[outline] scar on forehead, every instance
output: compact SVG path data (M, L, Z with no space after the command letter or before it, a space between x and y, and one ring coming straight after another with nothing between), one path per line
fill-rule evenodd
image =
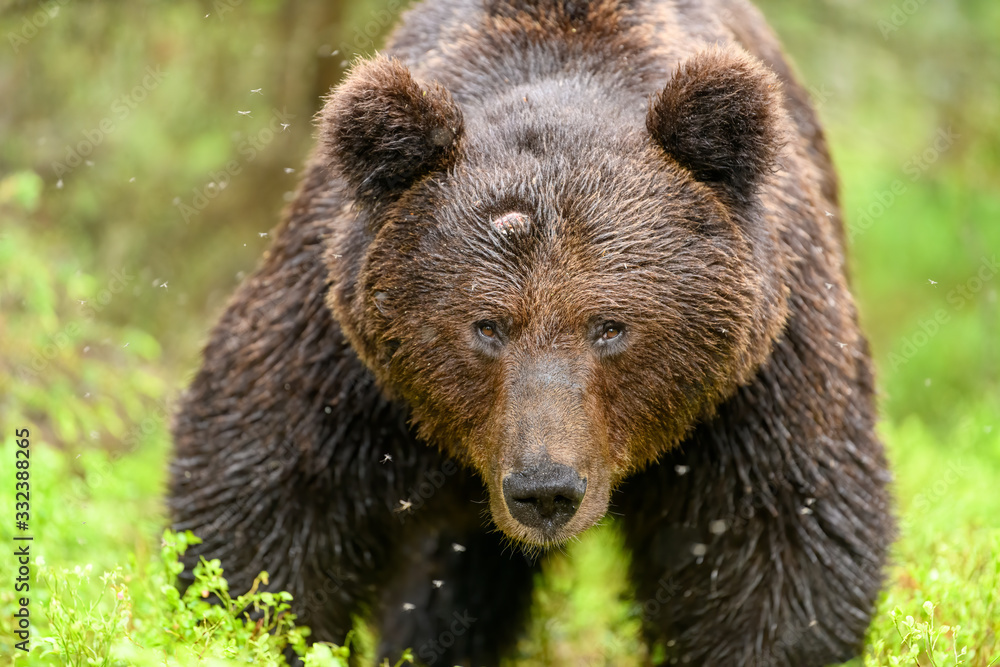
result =
M526 232L530 227L530 219L525 214L517 212L509 212L493 219L492 223L495 229L505 236L513 234Z

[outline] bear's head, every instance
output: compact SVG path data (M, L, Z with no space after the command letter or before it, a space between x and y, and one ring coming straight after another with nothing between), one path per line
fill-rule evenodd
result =
M382 57L358 63L331 96L321 116L321 151L354 207L336 223L327 254L331 280L330 305L350 342L388 394L408 404L419 436L477 470L489 489L492 519L509 537L530 546L557 544L592 525L605 514L614 485L676 445L764 362L787 314L782 261L776 249L779 226L766 192L787 128L778 81L769 70L740 50L714 47L683 62L641 115L583 77L542 79L459 103L440 85L415 81L403 63Z

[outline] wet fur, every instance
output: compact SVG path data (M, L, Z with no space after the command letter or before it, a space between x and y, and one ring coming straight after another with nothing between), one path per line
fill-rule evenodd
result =
M875 435L870 360L847 283L835 176L816 117L757 11L740 1L667 2L448 0L409 11L382 58L359 64L326 105L317 152L271 250L234 297L205 348L204 363L177 413L170 502L175 528L192 530L206 540L185 557L221 557L234 591L248 588L258 570L269 570L273 589L289 590L314 639L341 642L358 613L372 617L381 629L379 656L395 656L406 646L433 664L496 664L524 627L537 561L510 547L485 518L491 461L516 458L526 422L561 434L550 455L609 472L611 511L621 517L646 638L689 664L820 666L855 656L869 621L893 530L885 459ZM489 305L509 313L508 334L566 377L589 377L587 392L543 386L562 425L525 418L516 396L532 396L531 372L517 394L514 362L488 363L469 350L466 325ZM647 317L624 352L595 362L571 329L613 310ZM490 221L516 208L531 219L522 231L500 235ZM477 618L447 649L436 644L458 613ZM581 507L581 522L596 522L604 508ZM744 124L719 126L721 116Z

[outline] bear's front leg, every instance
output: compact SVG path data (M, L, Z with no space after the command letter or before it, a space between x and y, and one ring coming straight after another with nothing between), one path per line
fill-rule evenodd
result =
M270 574L270 589L293 593L292 611L314 631L310 639L343 643L354 614L375 602L404 539L397 516L402 503L431 470L442 468L443 456L411 435L404 406L387 401L346 341L324 302L329 280L320 257L329 212L319 209L307 216L295 209L264 263L234 296L205 349L205 362L180 404L173 427L176 450L171 466L169 505L174 530L191 530L204 541L188 550L179 584L187 587L200 557L220 559L233 594L246 592L262 569ZM321 170L313 171L309 182L320 191L326 186Z
M203 540L185 553L181 585L189 585L199 558L219 558L234 595L246 592L262 569L270 573L268 590L286 590L294 596L291 606L300 623L312 627L312 639L342 644L353 623L352 617L376 601L376 592L390 576L404 540L397 514L410 489L419 485L426 470L441 467L441 456L408 434L404 411L384 400L359 364L352 370L348 357L326 378L344 384L289 418L290 404L252 418L255 402L249 398L232 401L235 428L226 426L231 419L211 418L203 410L220 411L212 396L189 397L178 419L178 455L174 460L170 503L174 530L190 530ZM336 410L323 408L325 400L334 403Z
M858 653L883 579L882 570L894 531L887 488L889 477L882 449L874 434L866 348L854 351L846 360L815 353L817 341L808 341L794 320L755 381L726 402L713 419L701 425L680 448L625 484L616 500L624 516L626 544L632 553L632 574L648 640L665 648L666 664L817 667L850 659Z

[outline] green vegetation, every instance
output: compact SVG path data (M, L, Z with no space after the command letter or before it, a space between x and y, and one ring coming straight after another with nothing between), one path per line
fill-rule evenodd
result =
M239 0L193 3L6 2L0 20L6 54L0 58L0 276L0 450L6 477L16 448L15 428L31 430L32 653L14 650L13 615L19 607L11 584L0 586L0 656L21 665L277 664L285 647L302 652L306 630L293 626L284 595L227 590L219 563L203 563L196 584L182 597L170 584L188 535L164 535L163 495L170 405L196 365L198 346L231 290L261 255L311 145L311 116L355 53L367 52L399 14L396 0L322 3ZM764 0L760 2L817 101L841 176L855 290L878 367L885 440L894 466L901 534L861 665L1000 665L1000 376L1000 193L1000 4L986 0L955 3ZM536 593L535 618L520 648L522 665L642 664L638 630L642 604L629 600L618 536L609 522L549 561ZM0 544L13 545L14 487L5 481L0 499ZM313 647L307 665L345 665L346 648ZM256 607L264 619L247 622L240 611ZM359 646L371 646L370 633L358 627ZM213 594L226 603L209 607Z

